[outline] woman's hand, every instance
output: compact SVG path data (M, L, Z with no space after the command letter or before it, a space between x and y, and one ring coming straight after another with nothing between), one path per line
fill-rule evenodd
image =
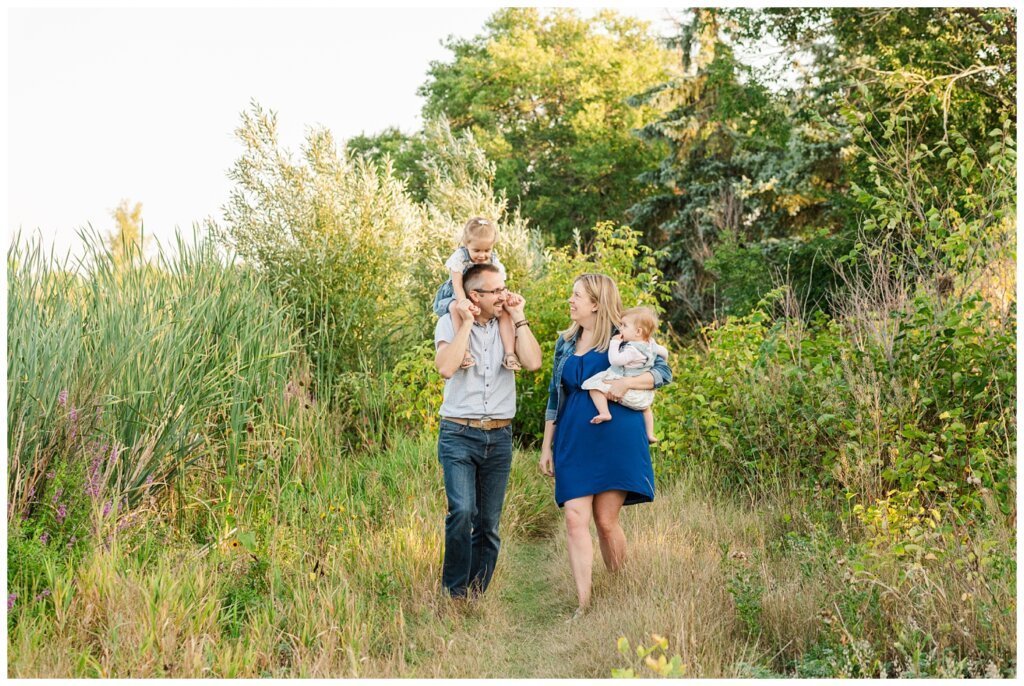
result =
M541 473L546 476L554 477L552 448L546 446L541 448L541 454L538 465Z
M618 378L606 382L608 386L608 390L605 394L609 401L619 402L627 391L631 389L630 380L627 378Z

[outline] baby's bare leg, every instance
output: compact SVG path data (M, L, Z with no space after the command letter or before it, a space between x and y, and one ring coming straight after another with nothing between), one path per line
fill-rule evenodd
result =
M593 403L598 412L596 416L592 418L591 423L598 424L612 419L608 406L608 402L607 398L603 392L597 389L590 389L589 393Z
M503 310L498 318L499 332L504 351L503 367L514 371L518 371L522 369L521 364L515 352L515 337L514 324L511 316L507 311Z
M658 441L654 433L654 421L652 408L650 406L643 410L643 415L645 427L649 443L657 443Z

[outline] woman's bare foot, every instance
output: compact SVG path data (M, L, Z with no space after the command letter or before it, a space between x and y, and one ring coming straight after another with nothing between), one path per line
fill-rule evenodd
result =
M605 414L599 414L594 417L590 420L590 423L595 424L599 424L608 421L612 421L612 415L609 413Z
M505 355L502 366L507 369L514 371L520 371L522 368L521 364L515 353L509 353Z

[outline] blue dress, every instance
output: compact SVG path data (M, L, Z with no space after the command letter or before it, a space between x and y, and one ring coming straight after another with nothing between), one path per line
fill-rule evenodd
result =
M597 413L587 390L581 388L583 381L609 367L608 353L591 350L581 356L571 355L563 365L561 380L567 390L564 407L556 425L553 452L555 479L555 499L560 508L567 500L611 490L627 491L625 505L652 501L654 497L654 476L642 412L629 409L615 402L609 402L609 409L613 419L599 424L589 423Z

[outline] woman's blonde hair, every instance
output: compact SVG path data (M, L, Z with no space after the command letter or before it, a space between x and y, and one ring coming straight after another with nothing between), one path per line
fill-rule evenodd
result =
M659 322L657 313L651 307L641 306L626 309L622 314L622 318L631 317L635 325L641 332L645 339L649 339L655 331L657 331Z
M620 295L614 280L604 274L588 273L579 276L573 283L573 288L577 283L581 283L585 292L598 306L594 331L594 349L600 352L604 352L608 349L613 329L621 324L622 304ZM560 332L564 339L568 341L572 340L579 335L582 329L576 321L567 330Z
M473 217L467 221L464 227L462 237L462 244L464 245L473 239L495 240L497 235L496 227L493 221L484 217Z

